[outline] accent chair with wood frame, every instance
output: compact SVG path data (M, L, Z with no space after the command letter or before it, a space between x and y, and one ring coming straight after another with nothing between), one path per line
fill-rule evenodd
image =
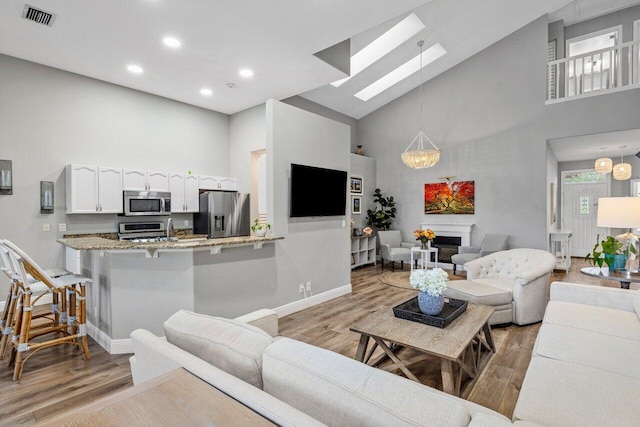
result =
M392 271L395 271L395 261L400 261L401 265L401 269L403 269L405 261L410 262L411 258L411 248L419 246L415 243L403 242L400 230L389 230L387 231L378 231L378 236L380 243L381 264L383 270L385 259L391 262Z

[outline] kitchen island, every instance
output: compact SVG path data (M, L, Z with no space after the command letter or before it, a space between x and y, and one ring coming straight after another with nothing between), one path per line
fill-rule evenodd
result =
M267 306L273 284L264 283L262 273L275 271L275 243L283 238L275 236L261 238L252 236L212 239L199 238L191 236L175 241L136 243L91 235L68 237L58 240L66 249L66 269L91 277L94 282L88 288L87 314L89 335L112 354L132 352L129 334L137 328L145 328L163 337L163 322L178 310L183 309L227 317L234 317Z

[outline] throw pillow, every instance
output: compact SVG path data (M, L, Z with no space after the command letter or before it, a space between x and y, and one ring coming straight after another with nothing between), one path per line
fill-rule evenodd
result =
M262 352L274 341L271 336L257 327L233 320L199 314L184 310L180 310L168 319L164 324L164 329L167 341L220 369L243 380L248 383L262 389Z

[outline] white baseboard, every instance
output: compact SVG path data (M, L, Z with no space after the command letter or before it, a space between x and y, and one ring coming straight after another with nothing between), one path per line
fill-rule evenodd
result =
M277 312L279 318L305 309L350 293L352 292L352 285L348 284L299 301L296 301L273 309ZM121 339L113 339L89 322L87 322L87 328L89 336L93 339L110 354L125 354L134 353L131 338Z
M279 318L286 316L305 309L344 295L351 294L353 285L349 284L344 286L336 288L308 298L283 305L274 309L277 313Z

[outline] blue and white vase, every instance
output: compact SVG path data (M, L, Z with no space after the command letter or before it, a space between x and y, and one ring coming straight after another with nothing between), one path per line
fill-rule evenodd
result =
M434 296L430 295L426 292L420 291L418 294L418 304L420 309L422 313L429 315L435 315L439 314L442 310L444 305L444 295Z

